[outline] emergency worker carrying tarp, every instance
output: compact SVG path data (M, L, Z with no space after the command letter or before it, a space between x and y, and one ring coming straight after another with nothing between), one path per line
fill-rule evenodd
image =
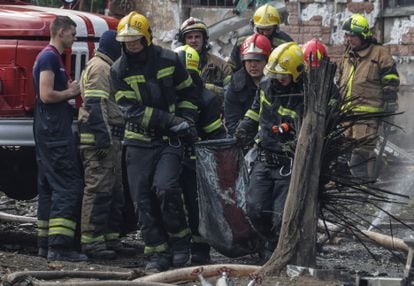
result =
M248 218L255 230L259 233L263 240L263 246L259 253L263 260L268 260L276 247L280 228L284 205L290 182L291 172L296 145L296 139L300 129L303 111L303 84L302 73L305 68L303 52L295 42L289 42L281 45L271 52L264 72L266 77L260 82L260 90L257 94L250 109L246 112L245 116L236 129L235 136L239 144L243 146L248 145L254 136L257 147L257 158L252 167L249 186L246 197L246 211Z
M221 139L226 138L226 130L222 121L221 102L219 95L214 93L210 90L206 89L200 76L201 72L199 68L199 55L196 50L187 45L174 49L181 61L186 68L192 79L194 85L199 95L199 118L195 123L200 140ZM193 142L183 142L184 146L183 170L180 176L180 183L183 190L184 201L187 213L189 226L191 230L191 263L202 265L210 263L210 247L198 232L199 216L196 175L196 160Z
M236 257L255 252L258 236L251 227L245 215L245 207L246 203L245 196L246 190L248 186L248 174L241 148L237 146L235 138L224 139L205 141L195 143L196 157L197 186L199 199L199 232L204 239L219 252L229 257Z
M124 52L111 68L111 84L117 102L121 107L126 118L126 127L124 139L126 150L126 163L130 193L135 205L145 246L144 253L151 256L146 266L146 271L166 271L170 266L181 267L189 260L190 230L188 226L182 200L182 190L179 184L183 154L182 140L192 140L198 136L194 124L197 120L198 96L192 84L192 80L174 52L162 48L153 44L151 30L148 20L145 16L132 11L130 14L121 19L118 25L117 40L122 43Z

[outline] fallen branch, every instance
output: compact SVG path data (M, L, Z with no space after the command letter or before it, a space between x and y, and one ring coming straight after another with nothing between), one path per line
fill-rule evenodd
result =
M340 233L345 229L345 226L339 225L334 225L328 222L323 222L322 220L318 220L318 229L325 232L325 234L323 234L323 236L318 239L318 244L321 245L325 244L327 241L331 241Z
M216 264L212 265L208 265L182 268L159 273L143 277L133 280L137 282L151 282L174 283L188 281L194 281L198 279L197 273L201 272L204 278L212 277L220 275L222 269L226 268L231 277L243 277L258 271L262 267L258 266L249 265L229 264Z
M3 221L15 222L24 223L36 223L37 219L38 218L22 216L9 214L4 212L0 212L0 220Z
M17 281L21 281L27 278L33 278L45 280L50 280L68 278L81 278L96 279L107 280L109 279L130 280L134 279L139 276L139 273L134 271L126 272L107 272L85 271L22 271L20 272L16 272L6 275L4 279L4 285L14 285Z
M371 231L365 230L361 230L364 235L360 234L357 234L358 237L364 240L368 240L369 241L374 242L388 249L402 251L408 253L409 249L407 245L402 239Z
M401 239L399 238L367 230L361 230L361 233L353 232L355 233L350 233L345 230L344 235L356 235L360 239L366 241L372 242L377 244L388 249L402 251L408 253L409 249L408 245ZM346 228L342 226L333 224L327 222L326 224L329 232L336 233L341 231ZM326 231L325 227L320 219L318 223L318 228ZM322 240L321 243L325 243Z
M171 286L172 284L161 283L157 282L145 282L123 281L115 280L113 281L87 281L65 282L50 282L34 281L30 281L30 285L35 286L57 286L55 285L64 286Z

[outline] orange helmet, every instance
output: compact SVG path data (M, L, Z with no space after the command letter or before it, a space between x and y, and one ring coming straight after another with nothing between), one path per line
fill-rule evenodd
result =
M263 60L267 61L272 49L272 45L267 37L257 33L253 34L244 40L240 47L240 53L242 61L249 60Z
M323 43L318 40L314 38L303 45L304 60L305 60L307 66L316 67L320 66L320 62L322 58L327 58L328 56L326 49L326 48Z

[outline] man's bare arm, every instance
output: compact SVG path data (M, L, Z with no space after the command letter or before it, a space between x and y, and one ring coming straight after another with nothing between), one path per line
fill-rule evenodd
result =
M54 90L54 78L55 76L53 72L49 70L46 70L41 72L40 73L39 90L40 94L40 98L42 102L47 104L50 103L56 103L60 102L76 97L80 92L80 87L78 81L73 81L68 83L68 89L61 91Z

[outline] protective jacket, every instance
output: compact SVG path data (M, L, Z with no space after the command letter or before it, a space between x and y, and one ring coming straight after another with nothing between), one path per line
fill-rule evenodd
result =
M222 120L222 112L221 114L222 102L218 95L211 91L206 89L203 89L200 100L200 112L198 125L198 131L199 137L203 140L216 139L225 137L226 133Z
M193 91L191 78L182 65L174 52L162 48L151 44L146 50L146 55L141 63L124 53L111 67L111 87L115 94L116 101L123 109L126 118L125 145L147 146L158 145L168 140L170 134L168 130L170 122L176 115L193 122L197 120L198 97ZM147 59L157 59L151 62Z
M227 64L225 60L207 51L203 51L200 55L201 77L207 88L212 90L217 93L223 93L222 88L230 81L230 77L232 73L231 67Z
M244 119L240 123L238 127L244 129L248 135L252 137L258 133L255 140L259 147L264 149L273 153L284 153L291 157L294 153L296 133L299 132L303 110L303 85L301 80L286 87L282 86L277 82L265 77L260 84L260 90L256 95L253 103L251 107L246 113ZM278 132L278 127L284 123L288 124L288 130L282 132Z
M123 135L124 121L122 112L116 103L114 96L109 94L110 87L109 78L110 65L114 62L106 55L97 51L94 56L89 62L82 75L81 88L84 103L79 112L80 144L93 145L99 148L107 148L112 145L112 134L119 138Z
M243 37L239 37L237 41L232 50L229 58L228 63L232 70L235 72L239 70L243 67L241 60L240 53L240 47L243 42L247 37L247 36ZM280 31L274 31L270 39L269 39L272 45L273 49L284 43L288 42L292 42L293 40L288 34L284 32L279 30Z
M258 88L244 68L242 68L233 74L230 84L225 94L224 107L224 113L225 123L229 134L233 135L239 123L243 118L245 113L251 106L257 92Z
M339 85L341 96L347 101L351 100L352 110L356 112L378 112L383 111L385 102L395 102L397 99L397 94L400 81L395 62L386 48L377 44L370 44L367 48L357 52L352 50L348 47L343 57L339 67Z

